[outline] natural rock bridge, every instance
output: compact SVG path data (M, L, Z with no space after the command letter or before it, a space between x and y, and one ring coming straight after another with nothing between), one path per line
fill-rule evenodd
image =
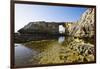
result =
M49 34L53 35L60 34L65 34L66 31L65 26L65 22L50 22L41 21L37 22L31 22L27 25L20 29L18 32L22 33L26 34L24 33L29 34L37 34L35 33L44 34Z

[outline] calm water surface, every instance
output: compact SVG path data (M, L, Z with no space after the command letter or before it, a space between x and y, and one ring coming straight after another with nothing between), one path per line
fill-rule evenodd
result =
M37 53L38 52L34 50L25 46L22 44L15 44L15 64L18 66L31 64L30 59L34 58L32 57L35 56Z

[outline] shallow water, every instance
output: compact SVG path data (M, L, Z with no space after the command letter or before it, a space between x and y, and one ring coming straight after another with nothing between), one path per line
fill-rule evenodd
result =
M75 63L82 62L89 62L94 61L94 44L90 43L90 41L84 41L84 39L77 38L73 37L66 37L62 36L57 39L52 39L48 40L48 39L43 40L45 39L42 40L32 41L24 43L19 43L21 44L15 43L15 66L33 65L38 64L36 65L41 64L47 64L62 63L70 63L77 62Z
M33 59L31 58L37 54L37 51L34 50L25 46L22 44L15 44L15 64L18 66L30 64L32 63L28 61L31 59Z

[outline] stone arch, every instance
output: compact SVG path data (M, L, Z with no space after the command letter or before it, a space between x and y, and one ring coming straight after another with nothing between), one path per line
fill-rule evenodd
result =
M59 28L59 32L60 34L64 34L65 33L65 29L64 25L61 25L60 23Z

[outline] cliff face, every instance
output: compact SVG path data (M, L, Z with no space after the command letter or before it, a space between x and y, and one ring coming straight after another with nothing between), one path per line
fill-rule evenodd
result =
M23 33L34 34L35 33L48 34L59 34L59 27L60 23L62 25L64 25L64 22L59 23L55 22L47 22L42 21L38 22L31 22L27 25L20 29L18 32Z
M86 10L82 15L80 19L77 23L66 23L66 27L69 33L68 34L73 36L80 37L92 37L94 34L94 9L92 8L90 8Z

